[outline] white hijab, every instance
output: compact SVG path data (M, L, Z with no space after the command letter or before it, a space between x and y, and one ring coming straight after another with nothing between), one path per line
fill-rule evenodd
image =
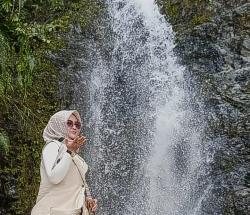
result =
M63 110L56 113L52 116L51 117L48 123L43 132L43 136L44 140L46 143L50 142L54 140L58 140L62 138L64 139L67 138L68 134L67 133L67 121L72 114L76 117L79 122L81 122L81 120L79 112L75 110Z

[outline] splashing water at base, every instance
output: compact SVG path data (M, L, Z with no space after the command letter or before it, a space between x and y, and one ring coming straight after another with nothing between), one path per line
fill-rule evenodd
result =
M111 0L106 2L109 13L108 19L111 31L106 41L111 50L104 58L96 46L91 48L95 51L95 62L92 66L90 82L90 112L89 125L92 129L92 138L93 146L90 153L95 155L92 159L93 163L92 168L93 184L100 203L99 214L144 214L170 215L175 214L201 214L200 210L202 203L210 189L210 185L204 179L207 173L207 155L202 142L202 135L204 127L189 103L189 93L186 89L183 76L184 68L178 64L173 52L174 44L174 37L171 26L166 22L153 0Z

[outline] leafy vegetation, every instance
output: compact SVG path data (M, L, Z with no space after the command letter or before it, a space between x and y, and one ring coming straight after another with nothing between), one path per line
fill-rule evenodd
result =
M0 154L1 158L0 163L0 213L7 214L30 214L31 207L34 205L39 185L39 176L40 154L44 143L42 139L42 131L51 114L60 109L60 103L58 93L59 71L50 61L48 57L48 53L58 51L67 44L60 36L63 32L67 32L72 24L79 23L83 28L91 25L93 20L98 14L100 7L97 1L89 0L75 0L71 1L61 0L21 0L17 1L7 0L0 0L0 101Z

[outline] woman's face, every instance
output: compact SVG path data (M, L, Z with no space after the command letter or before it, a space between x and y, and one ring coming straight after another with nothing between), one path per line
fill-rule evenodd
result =
M81 124L80 123L74 115L72 114L67 121L67 125L68 137L69 138L73 140L74 139L78 136L79 136L81 127Z

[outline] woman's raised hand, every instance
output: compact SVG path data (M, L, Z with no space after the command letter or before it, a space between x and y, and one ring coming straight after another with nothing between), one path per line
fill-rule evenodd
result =
M94 199L90 197L87 197L86 200L86 206L89 212L96 212L97 208L97 199Z
M87 140L85 136L79 136L77 137L73 140L69 139L65 139L65 143L68 149L69 150L73 152L75 152L79 149L81 145L83 145L86 141Z

